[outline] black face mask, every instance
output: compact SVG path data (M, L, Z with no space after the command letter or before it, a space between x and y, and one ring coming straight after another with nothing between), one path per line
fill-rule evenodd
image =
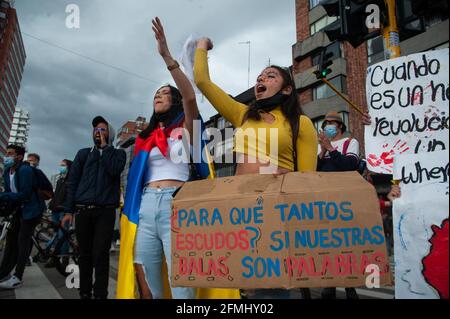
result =
M158 123L164 123L164 127L169 125L183 112L183 108L182 105L172 105L172 106L169 111L168 111L164 113L155 113L155 116Z
M272 97L256 101L255 108L259 111L271 112L272 111L283 104L288 100L289 96L284 94L280 91Z

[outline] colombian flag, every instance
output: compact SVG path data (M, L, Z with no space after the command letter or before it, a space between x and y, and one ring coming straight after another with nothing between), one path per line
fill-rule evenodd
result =
M138 138L134 154L134 158L129 172L124 209L121 220L121 239L119 265L116 297L119 299L133 299L138 298L138 291L135 281L134 258L134 246L139 220L139 213L145 180L144 181L148 158L151 151L148 146L143 140ZM206 147L207 142L203 138L203 134L205 127L202 120L201 125L193 126L197 131L193 135L194 145L202 145L197 154L192 153L191 156L197 164L195 164L197 171L201 178L205 179L209 178L211 179L215 178L215 174L213 165L208 156L208 162L203 161L202 153L207 152ZM197 289L197 299L240 299L239 290L235 289ZM184 121L184 114L181 114L168 128L180 127ZM168 277L164 270L162 275L165 282L164 286L168 291L164 294L170 297L170 289L167 279Z

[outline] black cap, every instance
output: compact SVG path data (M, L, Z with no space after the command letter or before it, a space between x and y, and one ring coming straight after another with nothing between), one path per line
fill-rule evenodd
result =
M98 116L93 119L92 124L94 128L98 126L98 124L103 123L107 125L108 125L108 123L102 116Z

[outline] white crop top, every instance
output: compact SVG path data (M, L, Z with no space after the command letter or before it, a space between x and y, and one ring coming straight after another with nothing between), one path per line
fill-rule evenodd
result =
M174 180L183 182L187 182L190 176L189 163L190 157L183 147L183 141L178 139L168 138L168 154L166 159L157 146L153 148L149 156L146 173L145 184L166 180Z

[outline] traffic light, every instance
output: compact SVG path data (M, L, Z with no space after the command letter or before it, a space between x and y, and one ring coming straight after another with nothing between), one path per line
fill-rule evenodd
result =
M333 17L339 17L343 16L344 0L322 0L319 4L324 8L328 16ZM344 24L342 23L342 19L338 19L338 20L334 22L328 26L323 30L327 35L330 41L333 42L336 40L343 40L345 33L344 28Z
M332 73L332 69L330 67L333 63L334 52L327 52L327 48L323 48L321 53L320 56L319 65L319 69L313 73L317 74L316 75L317 79L326 79L328 75Z
M379 35L381 31L370 32L367 23L367 19L372 12L367 12L368 5L377 5L380 13L380 23L383 23L383 14L385 11L385 4L384 0L324 0L319 3L322 5L329 16L339 17L339 19L325 28L324 31L327 35L330 41L341 40L348 41L353 47L357 47L367 40Z
M427 0L411 0L412 11L416 16L430 18L430 17L439 16L443 18L449 17L448 8L448 0L435 0L431 1Z
M424 16L416 15L413 11L417 13L421 11L417 8L412 7L416 5L416 0L398 0L396 4L397 10L396 10L398 26L400 33L400 41L404 41L408 39L426 31Z

